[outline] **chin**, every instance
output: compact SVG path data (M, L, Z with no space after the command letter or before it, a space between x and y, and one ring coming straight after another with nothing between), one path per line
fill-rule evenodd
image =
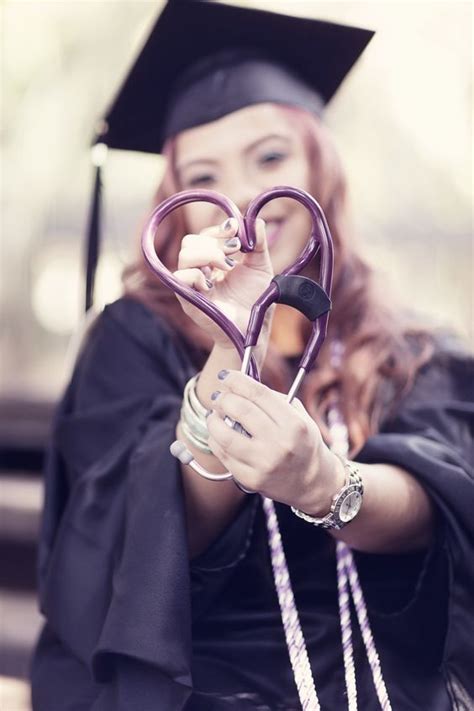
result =
M273 268L275 275L281 274L286 268L290 266L295 262L297 255L298 254L284 258L280 255L274 255L270 252L271 259Z
M287 236L287 240L283 239L277 244L269 248L269 252L275 274L279 274L286 268L290 266L294 263L304 247L304 242L299 249L295 249L295 244L291 242L291 238Z

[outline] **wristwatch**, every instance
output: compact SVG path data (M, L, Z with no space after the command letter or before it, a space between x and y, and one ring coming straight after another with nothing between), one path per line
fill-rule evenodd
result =
M345 459L342 460L347 472L347 478L343 487L334 495L329 513L323 517L319 518L314 517L307 514L294 507L291 507L293 513L309 523L326 528L342 529L345 525L354 519L361 509L364 489L362 480L359 474L359 470L356 464Z

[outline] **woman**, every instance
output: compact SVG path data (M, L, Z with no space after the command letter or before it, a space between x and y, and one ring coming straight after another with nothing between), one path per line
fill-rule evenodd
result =
M33 709L152 710L299 709L303 700L290 664L273 577L262 499L228 482L211 483L171 457L169 447L177 433L197 459L211 471L231 471L240 485L274 502L316 692L322 709L354 708L354 676L348 666L348 647L354 664L358 708L431 709L470 708L466 606L472 492L468 461L470 440L467 359L442 350L435 339L406 325L374 292L370 271L358 255L349 231L344 177L331 140L313 109L319 96L280 62L236 49L215 54L184 69L169 99L163 136L168 165L156 202L183 188L209 187L230 196L243 212L256 194L282 183L312 192L324 209L335 243L336 267L329 335L314 371L307 379L299 400L289 405L284 398L304 346L308 325L298 313L277 305L266 321L255 356L264 373L262 385L239 373L240 361L224 335L195 309L166 291L140 260L125 275L126 296L106 309L90 334L58 414L50 461L40 561L41 603L47 619L32 665ZM243 256L233 220L223 220L215 206L191 203L164 224L157 238L157 253L177 277L214 301L244 330L251 305L273 276L294 260L308 238L308 213L291 199L269 203L261 214L256 251ZM341 642L339 603L335 553L338 540L353 550L375 643L366 659L363 637L353 623L352 644ZM331 502L342 497L348 481L354 481L362 503L344 521L331 512ZM195 407L212 410L201 441L186 426L192 401ZM335 412L344 416L351 463L335 454L337 430L331 424ZM211 11L212 30L235 9L190 5L191 24ZM164 34L172 11L182 20L183 5L174 4L157 26ZM226 91L250 75L262 83L243 81L237 101ZM225 415L241 423L251 438L225 425ZM226 97L216 117L215 110L220 96Z

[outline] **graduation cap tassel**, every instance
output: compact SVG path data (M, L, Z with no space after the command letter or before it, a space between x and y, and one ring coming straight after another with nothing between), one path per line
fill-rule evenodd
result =
M96 272L100 250L100 233L101 211L102 203L101 199L102 189L102 167L105 163L107 155L107 146L103 143L97 143L92 147L91 154L91 158L92 162L95 167L95 176L87 233L86 253L85 264L86 277L85 296L85 312L87 313L92 306L94 301L94 285Z

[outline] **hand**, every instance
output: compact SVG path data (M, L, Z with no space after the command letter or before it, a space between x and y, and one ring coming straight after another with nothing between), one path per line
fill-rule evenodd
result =
M323 516L329 512L332 497L345 483L344 465L327 447L316 424L299 400L288 403L285 396L236 371L230 371L223 379L219 395L213 399L213 413L208 417L209 445L214 454L246 489L258 492L274 500L294 506L314 516ZM251 436L250 438L229 427L224 421L225 415L241 424Z
M178 270L173 273L175 277L203 294L227 315L243 333L246 329L252 305L268 285L273 276L273 272L268 250L263 219L256 220L256 244L254 252L245 254L240 253L240 241L237 236L237 220L230 219L219 225L207 228L199 234L189 234L183 238L178 259ZM228 348L232 346L228 338L215 323L198 309L182 298L178 297L184 312L211 337L215 344ZM268 341L272 308L267 313L259 342L259 348Z

